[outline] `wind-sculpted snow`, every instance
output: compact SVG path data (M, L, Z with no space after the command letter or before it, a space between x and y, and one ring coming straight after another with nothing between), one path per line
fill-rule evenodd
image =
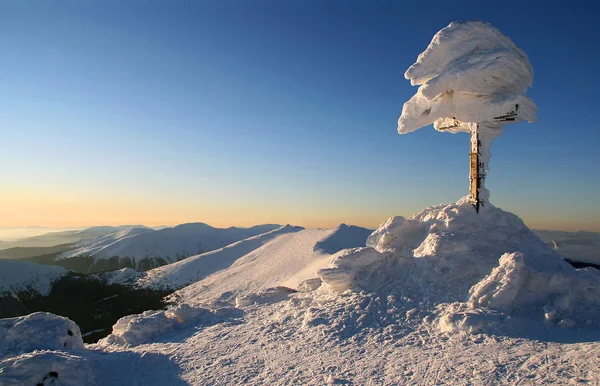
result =
M51 291L52 283L62 277L68 274L69 271L61 267L37 264L37 263L10 260L0 260L0 296L4 296L8 294L17 294L20 292L33 292L33 294L39 293L40 295L45 296Z
M397 217L391 218L370 236L367 242L368 247L341 251L327 268L319 270L318 275L329 289L339 292L349 289L372 291L387 287L399 287L404 295L436 304L468 301L472 307L484 307L506 312L537 313L538 319L564 326L598 323L600 315L600 273L596 270L575 270L523 224L517 216L491 206L487 212L477 214L465 198L457 203L429 208L408 219Z
M536 106L524 93L533 83L533 70L526 54L507 37L487 23L479 21L453 22L438 32L424 52L420 54L416 62L405 72L405 77L410 80L412 85L420 85L418 91L404 106L398 122L398 132L403 135L433 123L436 129L455 127L443 130L452 132L469 131L469 122L493 122L494 118L506 115L510 111L518 111L515 121L524 120L530 122L536 121Z

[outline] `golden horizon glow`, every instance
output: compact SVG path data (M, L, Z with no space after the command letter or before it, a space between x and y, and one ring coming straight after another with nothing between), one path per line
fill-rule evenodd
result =
M148 197L144 198L122 197L118 200L99 197L89 197L84 199L76 195L52 194L47 193L42 196L32 194L0 195L0 227L25 227L32 226L66 228L78 228L102 225L114 226L118 225L173 226L180 224L194 222L203 222L215 227L241 226L246 227L265 223L298 225L308 228L327 228L334 227L342 223L370 228L376 227L388 218L395 215L410 216L420 209L410 208L394 213L378 208L367 214L354 208L342 205L329 207L321 204L307 210L303 206L293 207L279 203L262 206L249 206L244 203L213 202L205 205L199 200L165 202ZM594 217L580 217L575 221L556 215L541 216L535 213L517 213L531 229L600 232L600 226Z

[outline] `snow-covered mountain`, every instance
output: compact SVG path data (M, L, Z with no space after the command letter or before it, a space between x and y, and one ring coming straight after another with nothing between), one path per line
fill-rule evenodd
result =
M61 267L57 266L43 265L29 262L9 260L0 260L0 297L25 292L31 293L33 295L40 295L45 296L50 292L53 282L62 277L68 274L68 271Z
M79 230L72 230L46 233L41 235L3 242L0 245L0 249L38 247L51 247L63 244L68 244L75 243L81 240L87 239L91 239L133 228L143 228L143 225L122 225L118 226L97 226Z
M147 269L181 260L190 256L220 248L240 240L276 229L280 225L268 224L255 226L248 228L215 228L203 223L190 223L179 225L175 227L156 230L149 228L132 228L93 239L80 241L73 250L62 253L56 257L56 261L77 258L85 258L92 271L101 271L96 268L110 264L107 260L114 260L111 269L120 269L124 267L129 267L139 269Z
M315 267L320 267L337 251L357 245L364 244L371 231L364 228L344 225L329 229L306 229L288 225L267 233L240 241L218 250L191 257L182 261L148 271L146 276L137 282L137 286L144 288L162 289L166 288L175 289L186 287L174 295L197 300L208 300L226 291L232 296L236 294L277 285L285 285L295 288L304 278L313 278L316 271Z

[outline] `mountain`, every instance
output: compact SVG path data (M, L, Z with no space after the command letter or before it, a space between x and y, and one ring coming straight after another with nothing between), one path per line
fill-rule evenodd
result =
M120 226L100 226L92 227L81 230L74 230L46 233L41 235L29 237L11 241L5 241L0 244L0 249L4 250L11 248L48 247L52 247L63 244L71 244L84 239L89 239L103 236L109 234L136 227L144 227L141 225L122 225Z
M214 252L229 260L223 268L205 277L203 260L215 262L203 254L174 270L163 267L144 278L186 285L184 278L202 279L171 294L169 307L125 316L114 323L111 334L94 345L82 347L80 335L69 320L50 314L34 314L0 322L0 381L11 385L59 380L65 384L254 384L284 385L387 384L596 384L600 382L600 271L589 268L576 270L512 214L488 204L478 214L466 198L456 203L427 208L409 218L396 216L387 220L359 247L343 249L329 255L314 246L332 237L336 230L288 229L254 244L247 253L241 245L236 253Z
M53 282L66 275L68 271L61 267L55 266L44 265L28 262L9 260L0 260L0 297L16 293L27 292L33 295L40 295L45 296L50 292Z
M67 264L71 261L78 266L77 270L81 272L94 272L118 269L128 267L140 270L145 270L181 260L190 256L220 248L240 240L276 229L280 225L268 224L255 226L248 228L215 228L203 223L189 223L179 225L175 227L156 230L148 228L132 228L90 240L84 240L78 243L75 249L59 254L56 259L58 264Z

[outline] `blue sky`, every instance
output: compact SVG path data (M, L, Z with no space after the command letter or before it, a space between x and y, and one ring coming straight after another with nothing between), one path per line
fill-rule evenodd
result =
M308 226L330 226L343 221L372 227L392 215L408 215L429 205L455 201L468 192L468 136L443 134L427 128L403 137L395 132L403 103L416 91L402 75L438 30L455 20L483 19L511 37L529 56L535 70L534 85L528 94L538 105L538 123L507 126L504 135L493 143L488 183L493 204L520 215L531 227L600 230L600 205L596 202L600 186L600 141L593 104L599 87L596 6L587 2L434 2L406 4L396 1L237 1L75 1L3 2L0 14L0 45L3 49L0 64L0 127L3 149L0 153L2 188L0 204L2 225L72 226L125 223L168 224L200 220L216 225L247 225L260 222L293 223Z

